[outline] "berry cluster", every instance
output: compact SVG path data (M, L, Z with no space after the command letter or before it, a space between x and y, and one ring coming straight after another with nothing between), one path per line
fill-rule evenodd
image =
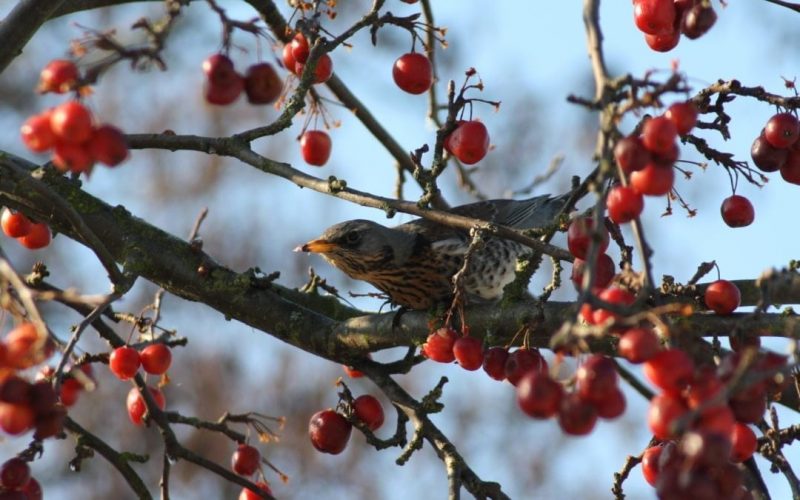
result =
M0 498L7 499L32 500L42 500L43 496L43 492L41 486L35 478L31 476L31 472L27 462L18 456L5 461L0 468Z
M99 162L110 167L116 166L126 160L129 154L128 147L124 136L119 129L109 124L95 124L92 114L82 103L76 100L70 100L54 108L28 118L21 127L21 137L24 144L33 152L46 152L52 150L52 162L61 172L83 173L90 174L95 163ZM39 91L44 92L64 93L75 88L80 93L78 68L71 61L53 60L45 67L40 76Z
M149 345L140 351L129 346L125 346L117 348L110 354L109 361L109 368L115 376L122 380L127 380L135 376L140 366L149 374L160 375L164 374L168 369L171 363L172 358L171 351L167 345L159 343Z
M7 334L0 344L0 371L4 374L0 386L0 429L11 435L19 435L35 427L36 439L43 439L61 433L66 407L76 403L78 392L84 387L77 377L91 376L90 368L82 366L80 372L70 369L65 371L65 376L62 381L60 397L56 393L51 384L53 369L48 367L44 368L32 384L18 373L44 362L52 356L55 347L50 337L43 337L32 323L22 323Z
M285 45L283 51L283 62L286 68L298 77L302 75L306 63L309 55L310 49L307 39L302 33L297 33L289 44ZM333 74L333 64L329 54L325 53L318 60L314 72L313 84L319 84L327 82Z
M711 4L710 0L634 0L634 18L637 28L645 34L645 40L649 47L655 51L664 52L670 51L678 45L682 34L690 39L697 39L709 31L716 21L717 15Z
M121 380L129 380L135 376L140 366L149 374L162 375L167 371L171 363L172 357L169 347L161 343L156 343L147 346L140 351L128 346L119 347L110 353L108 366L111 372ZM126 399L126 406L130 420L136 425L142 425L144 416L147 410L144 399L137 387L133 387L129 392ZM162 391L156 387L148 386L149 391L159 409L165 409L166 400Z
M282 81L271 64L267 63L260 63L252 65L248 68L245 76L240 75L235 69L233 62L225 54L214 54L203 61L202 68L206 78L204 89L204 95L208 103L218 105L229 105L236 101L244 90L250 103L260 105L272 103L280 96L283 86Z
M22 245L30 250L40 249L48 246L51 240L51 233L48 225L44 223L39 223L31 221L26 215L21 212L15 212L5 207L0 218L0 225L4 234L9 237L14 238Z
M646 450L643 456L643 472L648 482L656 487L660 498L676 498L678 494L688 498L744 498L741 488L742 478L734 464L750 459L756 449L757 442L754 431L747 425L760 422L767 408L767 397L779 394L789 384L789 379L784 373L787 358L773 353L757 353L757 347L747 346L748 354L736 352L724 358L718 367L701 367L697 370L691 359L681 350L670 349L659 352L645 363L644 372L647 378L662 391L651 400L648 418L650 429L661 444ZM740 389L730 393L731 385ZM753 364L748 369L743 363ZM741 378L745 368L747 375Z
M755 140L751 148L751 156L756 167L765 172L780 171L781 177L787 182L800 185L800 140L800 122L794 114L785 112L776 114L770 118L759 136Z
M341 453L346 447L352 431L352 424L345 416L332 409L316 412L311 418L309 424L309 437L314 448L321 452L335 455ZM385 418L382 406L375 396L364 394L352 400L349 410L355 420L362 422L370 431L374 432L382 426Z

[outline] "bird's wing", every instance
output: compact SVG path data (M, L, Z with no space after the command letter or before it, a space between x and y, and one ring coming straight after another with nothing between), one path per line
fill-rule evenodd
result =
M456 207L451 211L457 214L476 218L519 229L526 229L543 227L551 223L555 217L565 204L569 197L569 193L554 198L548 195L539 196L524 200L490 200Z

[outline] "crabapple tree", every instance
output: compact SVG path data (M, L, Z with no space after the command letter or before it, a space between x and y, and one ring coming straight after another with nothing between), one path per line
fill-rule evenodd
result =
M717 64L729 42L713 40L738 7L721 0L584 0L579 6L460 2L456 9L430 0L313 1L121 0L21 0L0 13L0 88L11 109L0 145L0 308L0 429L7 439L1 446L0 497L34 499L117 491L121 483L135 497L311 497L390 498L399 472L426 497L529 498L540 476L555 476L550 487L570 488L557 454L571 453L570 468L596 472L586 490L597 496L760 500L787 493L800 499L800 483L794 471L800 412L796 314L785 305L800 303L799 262L766 251L800 245L788 213L796 209L796 195L787 198L784 220L761 218L766 199L750 193L795 189L800 182L800 101L793 76L759 66L760 81L734 63L721 74L693 74L692 53ZM332 208L344 205L374 219L414 216L437 225L432 232L417 231L408 249L388 239L376 259L351 231L339 239L309 239L321 228L355 215ZM538 112L533 84L517 75L540 58L557 58L562 39L531 43L538 17L574 35L587 80L553 73L546 120ZM457 270L444 272L449 298L426 311L397 307L391 280L424 290L421 276L409 270L449 252ZM525 247L523 257L500 263L516 270L495 300L474 301L469 289L489 245L502 239ZM588 453L527 447L532 429L551 429L554 443L613 442L619 460L601 478ZM452 207L502 197L530 198L543 187L558 194L558 212L539 227L519 229L538 204L488 202L486 212ZM756 7L797 23L800 3L764 0ZM639 44L631 69L623 68L617 31ZM746 253L762 274L743 275L727 257ZM570 154L547 162L538 134ZM331 265L291 252L291 240L305 251L323 254ZM336 267L374 283L385 295L346 278ZM380 267L389 261L410 267L401 277ZM509 26L490 31L488 19L501 12ZM582 123L563 125L555 117L568 113ZM742 125L757 122L758 130L742 137ZM748 44L779 51L756 36ZM722 246L712 232L736 242Z

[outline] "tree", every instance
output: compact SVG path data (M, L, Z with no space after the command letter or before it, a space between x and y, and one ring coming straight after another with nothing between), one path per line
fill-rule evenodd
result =
M407 7L380 0L362 8L319 1L287 7L266 0L224 7L210 0L121 6L125 1L19 2L0 27L0 67L5 77L41 46L48 29L63 43L77 30L67 61L78 61L77 73L43 81L56 95L35 96L31 80L3 82L16 91L18 108L24 118L38 117L23 133L25 145L44 154L33 156L16 136L0 158L0 200L29 248L44 242L31 241L29 222L44 223L57 234L56 251L22 253L11 239L4 239L0 265L8 324L0 425L24 437L10 442L35 471L40 452L66 435L78 439L68 447L70 468L94 467L100 454L138 496L181 496L183 478L204 469L237 486L255 489L253 447L271 455L263 477L274 484L281 461L299 460L314 448L292 441L259 445L255 435L271 441L292 401L306 397L312 406L287 417L289 427L305 422L318 409L335 405L337 412L314 416L315 447L340 452L353 425L370 446L395 449L399 462L425 461L423 444L438 456L436 472L447 479L450 498L463 491L478 497L504 498L522 491L528 479L509 474L514 484L492 482L499 471L476 466L448 424L433 415L459 411L428 358L451 361L452 343L463 335L480 340L477 351L498 378L514 378L521 411L513 413L557 422L566 434L590 433L598 415L615 418L629 404L626 416L656 436L650 444L636 443L617 477L606 479L617 498L641 459L662 497L765 498L775 486L762 476L749 446L785 476L795 497L800 487L786 457L797 434L794 353L789 358L759 347L761 337L794 338L796 320L774 305L799 302L796 263L762 262L773 267L757 279L715 280L740 276L711 262L660 281L654 259L669 250L669 243L654 236L659 220L641 216L642 207L664 202L694 215L693 196L679 196L673 179L705 169L723 183L727 173L734 194L770 179L798 184L797 108L800 104L791 78L780 93L735 79L699 86L679 65L666 71L615 73L606 65L599 1L586 0L582 8L594 89L551 95L599 123L587 124L582 136L597 145L582 152L576 180L556 165L552 189L571 193L569 207L580 207L580 216L565 211L549 225L531 233L447 212L456 184L474 197L512 186L520 198L549 180L526 181L535 174L507 167L500 183L483 174L495 157L495 166L518 161L513 146L528 145L528 135L488 152L475 117L491 124L517 120L530 130L532 118L521 105L500 105L495 91L500 86L481 71L448 65L447 41L458 51L458 31L446 32L436 22L428 0ZM256 234L261 245L291 232L299 243L316 234L304 226L300 235L291 226L309 223L289 212L323 195L376 209L367 216L409 214L472 233L463 266L488 238L510 238L531 250L519 263L516 278L498 304L479 305L453 299L429 311L371 313L352 305L340 290L357 285L340 281L336 288L315 272L300 290L291 274L287 247L274 248L263 273L245 247ZM170 310L191 310L195 319L210 308L253 329L247 338L268 335L290 345L298 364L314 363L316 357L361 370L397 412L385 412L397 431L375 437L375 403L353 391L362 382L347 378L334 390L301 369L307 395L277 375L289 365L272 372L285 407L250 405L253 388L236 390L252 374L225 379L214 361L220 350L184 349L204 342L203 335L175 327ZM330 68L349 45L365 64L388 45L397 65L383 90L428 107L427 118L436 125L419 140L392 126L394 111L360 98ZM655 50L679 49L714 36L717 7L708 2L634 1L634 23ZM383 168L373 177L344 169L310 176L298 164L282 162L286 147L323 169L348 160L337 155L338 135L360 122L377 145L352 144L352 155L367 156L379 148L386 164L397 163L388 183ZM719 142L742 120L736 107L742 101L777 108L746 161ZM121 411L126 382L117 382L99 365L106 364L119 379L132 379L127 412L132 420L149 424L158 438L123 421L112 434L87 411L87 399ZM162 89L181 104L189 102L186 82L203 82L208 122L187 124L172 109L152 105ZM753 223L752 205L739 194L722 204L722 218L732 228ZM186 193L208 200L223 195L217 207L233 209L211 225L217 213L212 205L211 221L175 201ZM252 103L277 99L274 68L290 82L264 126L264 108L242 104L224 107L244 92ZM275 200L266 219L242 202L257 195L241 186L275 183L268 187ZM216 55L192 51L195 21L206 37L223 28ZM141 18L124 37L113 30L116 11ZM164 349L144 356L148 378L138 369L145 349L168 345L175 361L164 377ZM132 172L128 163L107 171L92 160L111 165L131 151L131 160L154 164ZM582 259L573 268L577 299L563 276L562 263ZM292 123L302 123L301 146L285 146ZM73 262L88 270L92 278L80 280L70 269ZM68 408L69 399L98 386L96 393ZM619 264L604 252L612 239L619 251ZM144 220L128 206L154 205ZM460 365L476 352L474 341L459 354ZM126 131L122 145L116 128L101 128L99 117ZM49 382L35 384L27 370L42 371ZM769 0L786 15L798 5ZM332 281L342 276L328 267L316 270ZM58 22L78 19L69 37ZM362 497L382 496L365 481ZM45 371L50 347L61 352ZM80 12L107 6L97 18ZM362 447L368 457L392 454ZM515 50L525 43L525 32L517 33ZM115 443L117 433L130 435L128 443ZM541 278L552 260L552 281ZM453 294L459 298L464 285L456 280ZM235 164L252 167L234 177ZM707 243L711 256L726 249ZM393 197L375 195L394 185ZM341 219L326 216L321 228ZM95 293L110 280L111 292ZM166 79L191 75L170 86ZM331 444L328 425L338 426ZM17 459L7 469L24 470ZM645 361L642 375L633 363Z

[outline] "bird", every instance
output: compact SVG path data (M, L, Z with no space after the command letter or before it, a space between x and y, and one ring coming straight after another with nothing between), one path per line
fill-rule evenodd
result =
M345 221L329 227L319 237L297 247L294 251L319 254L328 262L352 278L368 282L388 296L391 303L411 310L427 310L454 297L453 277L461 268L472 239L468 230L449 227L423 218L414 220L394 227L388 227L372 221L360 219ZM476 249L469 259L463 282L467 302L488 302L502 298L504 287L514 280L517 259L531 250L523 244L494 236L484 238L484 244ZM571 193L555 197L543 195L521 200L499 199L482 201L454 207L448 211L457 215L469 217L518 229L543 228L553 223L566 205Z

